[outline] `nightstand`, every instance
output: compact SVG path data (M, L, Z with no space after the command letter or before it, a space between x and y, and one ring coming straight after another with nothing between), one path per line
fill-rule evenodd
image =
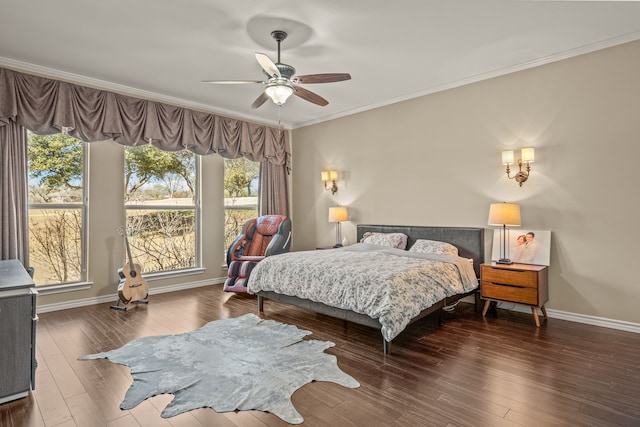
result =
M548 300L548 267L540 265L520 264L493 264L481 264L481 298L486 300L482 314L485 316L491 302L508 302L530 306L537 327L541 326L538 314L538 307L542 310L543 316L547 318L546 310L544 305Z

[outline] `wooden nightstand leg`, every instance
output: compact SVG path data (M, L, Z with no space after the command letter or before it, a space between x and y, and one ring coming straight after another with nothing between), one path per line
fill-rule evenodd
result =
M546 319L548 318L547 315L546 309L544 305L541 308L544 318Z
M491 303L491 301L490 300L486 300L484 306L482 313L483 318L486 314Z
M537 327L540 327L540 323L538 311L537 307L531 307L532 313Z

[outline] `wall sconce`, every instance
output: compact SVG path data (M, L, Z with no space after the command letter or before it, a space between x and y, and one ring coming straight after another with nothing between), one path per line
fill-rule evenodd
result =
M506 165L506 173L509 179L514 179L518 182L520 187L528 179L530 171L530 163L533 163L535 155L534 148L523 148L521 151L521 158L517 162L519 170L514 176L510 176L510 165L514 164L514 151L502 151L502 165ZM523 163L526 163L526 172L522 170Z
M336 184L337 176L337 171L333 170L331 171L321 171L321 178L324 184L325 190L330 191L334 194L339 190Z

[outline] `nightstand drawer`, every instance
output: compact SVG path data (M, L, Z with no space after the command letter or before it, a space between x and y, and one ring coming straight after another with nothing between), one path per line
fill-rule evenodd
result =
M493 282L488 282L483 280L481 283L481 292L482 298L501 300L530 305L538 305L538 289L535 287L531 287L515 286L507 284L501 284Z
M491 268L487 267L482 269L482 282L491 282L495 284L513 285L522 287L533 288L537 288L538 284L537 272L533 271L515 270L511 270L496 268Z
M531 307L536 326L540 326L538 314L538 308L542 308L543 316L547 317L546 310L544 305L548 299L548 266L513 263L508 265L498 264L481 264L480 296L485 302L482 315L485 316L492 302L500 301L527 305Z

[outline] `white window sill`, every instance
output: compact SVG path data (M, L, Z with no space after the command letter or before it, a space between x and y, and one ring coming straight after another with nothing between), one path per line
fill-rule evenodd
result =
M89 289L93 284L93 282L76 282L70 283L35 286L39 295L46 295L69 292ZM179 270L164 272L160 272L147 274L143 274L143 278L147 281L153 281L170 278L201 274L206 270L203 268L191 268L189 269Z
M75 282L73 283L66 283L62 284L48 285L36 286L36 289L39 295L45 295L76 291L81 290L89 289L93 284L93 282Z
M163 272L158 272L146 274L143 273L143 278L147 281L152 281L170 278L186 276L202 274L206 271L205 268L197 267L193 268Z

